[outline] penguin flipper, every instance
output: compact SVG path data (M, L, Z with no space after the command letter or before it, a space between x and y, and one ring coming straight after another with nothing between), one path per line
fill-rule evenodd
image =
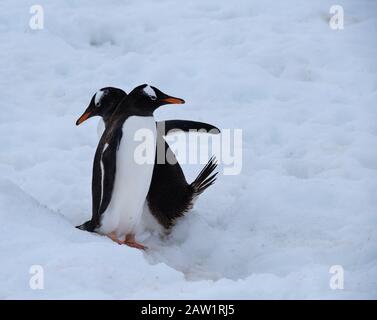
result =
M119 133L113 135L108 141L102 137L96 151L93 168L92 187L92 214L91 225L95 228L99 225L101 216L108 206L110 202L112 194L115 179L116 161L116 152L118 148L121 137L121 133Z
M202 122L186 120L167 120L165 121L161 121L157 122L157 129L160 134L164 136L169 135L167 134L173 133L180 130L181 131L187 132L191 130L200 130L212 134L220 134L220 129L210 124Z
M78 229L90 232L93 232L95 228L92 223L92 220L89 220L82 224L75 227Z
M101 140L96 151L93 164L92 179L92 219L80 225L76 226L77 229L85 231L93 232L98 225L100 220L100 216L98 214L98 210L100 205L101 199L101 171L100 161L102 149L100 148L101 144Z
M100 218L98 214L99 209L101 201L101 187L102 189L101 180L101 163L100 165L102 149L100 148L101 144L100 142L95 154L93 165L92 180L92 214L91 225L93 229L99 224ZM81 226L83 227L88 221ZM86 230L82 228L78 229Z
M101 161L102 163L101 167L102 191L102 196L98 210L99 216L103 214L111 201L112 193L114 185L116 169L116 153L118 149L121 137L121 130L107 143L105 143L102 153Z

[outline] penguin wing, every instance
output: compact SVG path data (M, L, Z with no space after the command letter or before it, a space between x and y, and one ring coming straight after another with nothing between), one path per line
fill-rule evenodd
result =
M116 168L116 153L118 149L121 138L121 130L118 130L110 139L103 141L101 140L97 148L94 164L92 186L92 195L93 215L92 219L98 227L101 215L105 212L110 202L114 185Z
M157 122L157 129L160 134L164 136L175 132L179 130L187 132L190 130L203 130L207 132L208 133L214 134L218 134L220 133L220 129L212 125L207 123L194 121L184 120L168 120L166 121L161 121Z
M102 193L101 202L99 208L99 213L100 215L105 211L109 204L111 199L114 185L116 169L116 153L118 149L121 138L121 131L112 137L112 138L109 142L105 144L103 149L101 162L102 162L101 172L102 176Z
M102 148L100 148L100 144L99 144L96 151L93 164L92 181L92 221L91 219L93 230L90 231L94 231L95 227L99 225L99 217L98 211L101 201L101 192L102 188L101 181L101 170L100 157L102 152Z

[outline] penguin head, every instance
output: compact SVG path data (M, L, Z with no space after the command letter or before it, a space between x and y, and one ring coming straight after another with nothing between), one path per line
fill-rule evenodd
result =
M186 102L182 99L170 96L164 93L155 87L145 84L135 87L129 94L128 97L132 102L138 109L147 113L152 113L158 108L163 105L170 104L183 104Z
M95 116L101 116L105 120L111 117L117 106L127 95L124 91L118 88L112 87L107 87L101 89L94 94L89 104L89 105L85 111L76 122L76 126L80 124L89 118Z

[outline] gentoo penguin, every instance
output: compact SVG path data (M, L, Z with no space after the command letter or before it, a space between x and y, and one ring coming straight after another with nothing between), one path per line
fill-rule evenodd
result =
M111 117L97 147L93 167L92 194L92 219L80 227L89 231L95 231L106 235L119 244L123 243L139 249L146 248L135 240L135 231L140 221L143 206L151 183L156 153L156 125L152 114L157 108L165 104L183 104L184 100L169 96L156 88L146 85L141 85L133 90L120 103ZM147 149L149 163L137 161L135 155L140 143L135 138L135 133L144 130L145 134L151 133L153 138ZM193 198L214 182L215 175L209 176L208 172L212 172L217 165L211 162L208 169L204 169L206 179L194 182L198 189L194 191ZM119 240L119 237L124 237L124 240Z
M214 183L216 174L211 175L216 167L215 159L211 159L198 176L191 184L188 184L184 176L182 169L176 160L172 165L166 161L162 163L156 163L154 166L151 184L147 197L146 203L151 213L164 228L169 229L177 218L183 215L192 207L194 199L208 187ZM102 117L107 128L109 125L111 116L114 112L116 106L126 98L126 93L120 89L108 87L100 90L93 96L88 107L76 123L78 125L90 117L98 115ZM166 156L170 159L176 159L174 154L161 136L175 129L179 129L187 131L191 129L204 129L213 133L217 133L220 131L214 126L204 123L182 120L165 121L161 127L166 130L157 133L157 140L159 145L166 148ZM84 230L93 231L93 219L78 227Z

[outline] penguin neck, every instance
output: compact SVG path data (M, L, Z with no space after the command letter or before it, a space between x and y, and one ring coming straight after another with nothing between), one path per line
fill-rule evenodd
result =
M118 116L126 115L131 116L152 117L153 117L154 110L149 108L145 107L135 104L135 102L131 100L132 101L128 101L127 106L128 107L123 107L117 108L115 112L117 117Z
M104 122L106 127L109 125L112 114L113 113L107 113L103 115L102 118L103 122Z
M130 108L130 113L131 113L137 116L152 117L153 117L154 109L151 108L147 106L145 106L141 104L137 104L133 101L131 99Z
M141 110L137 108L133 109L130 110L130 115L136 116L147 117L153 117L153 111L145 110Z

